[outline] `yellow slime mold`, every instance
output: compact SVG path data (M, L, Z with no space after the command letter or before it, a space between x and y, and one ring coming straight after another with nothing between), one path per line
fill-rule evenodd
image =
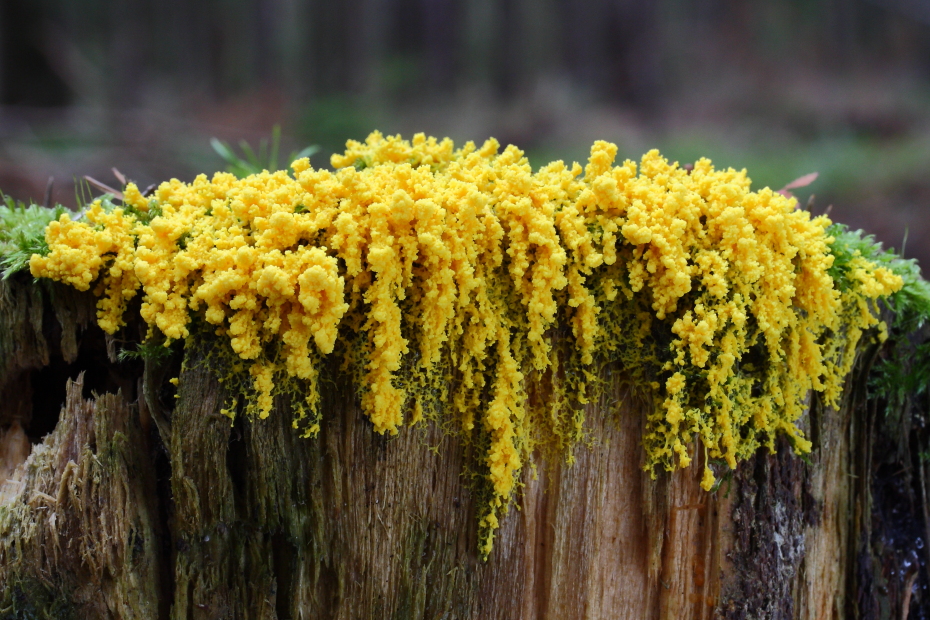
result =
M482 552L486 557L530 450L548 439L567 449L583 433L579 406L591 396L598 360L615 360L655 392L656 409L649 414L643 436L646 469L687 467L694 458L688 447L697 438L710 459L723 459L731 469L784 432L800 453L811 447L797 425L810 390L820 391L835 406L862 332L877 325L873 303L901 287L901 278L863 258L851 264L851 289L840 292L828 273L833 261L825 217L812 218L792 200L768 189L752 192L745 171L716 170L703 158L688 171L650 151L640 161L615 165L616 145L595 142L587 166L552 163L534 173L520 149L490 140L480 147L417 135L411 142L374 133L363 143L349 142L345 154L332 156L333 171L312 169L305 158L292 163L293 172L265 172L240 179L224 173L162 184L149 201L130 183L121 209L94 202L82 222L63 217L47 227L48 256L32 256L31 272L85 290L96 284L99 325L110 334L121 327L127 301L142 291L141 317L170 340L188 338L193 317L199 317L229 342L253 388L248 411L268 416L278 376L306 381L305 407L318 407L318 364L343 339L361 338L362 405L377 432L397 434L406 413L418 422L438 397L449 402L440 408L466 438L485 448L482 464L489 496L481 509ZM548 376L557 410L541 414L527 408L527 389ZM706 464L702 486L710 490L716 478Z

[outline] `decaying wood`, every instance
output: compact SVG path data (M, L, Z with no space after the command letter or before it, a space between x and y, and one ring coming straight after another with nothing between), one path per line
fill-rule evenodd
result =
M405 429L393 439L377 435L359 408L355 390L345 379L326 386L323 428L316 439L302 439L292 427L287 399L280 398L267 420L230 419L220 414L226 394L194 345L162 369L117 362L91 321L94 303L88 297L43 295L27 283L13 282L0 289L0 347L0 477L0 543L0 617L161 618L687 618L895 618L928 603L920 561L905 566L909 551L876 546L888 532L873 487L875 481L903 479L884 465L905 465L912 489L909 519L923 532L927 478L909 442L925 441L909 427L886 436L874 403L855 390L866 362L851 379L842 411L823 410L814 400L807 425L816 445L808 463L794 456L785 444L773 455L761 450L710 494L699 489L703 463L652 479L642 471L641 428L646 407L617 380L586 412L587 439L575 448L573 465L536 456L524 472L519 499L503 520L489 561L478 559L475 498L462 471L472 449L430 425ZM108 366L91 394L85 379L71 382L53 430L43 438L30 436L30 425L40 423L33 398L42 369L57 363L63 368L58 378L77 377L84 366ZM899 448L877 457L871 444L876 437ZM164 378L164 385L141 389L142 376ZM177 395L165 379L180 371Z
M0 579L6 600L0 614L10 617L74 617L118 619L158 618L159 568L152 477L141 447L145 444L129 406L119 395L108 394L91 400L82 399L82 381L67 385L67 399L57 426L0 487L4 499L0 513Z

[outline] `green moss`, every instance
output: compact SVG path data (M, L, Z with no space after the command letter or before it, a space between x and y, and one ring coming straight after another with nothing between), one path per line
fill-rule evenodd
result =
M827 231L834 239L831 248L835 261L829 273L842 291L849 288L849 262L858 255L887 268L903 279L903 287L883 302L890 316L888 327L888 338L881 355L869 374L868 387L872 396L886 400L889 413L900 409L907 398L913 398L925 393L930 385L930 343L915 345L911 343L912 336L930 322L930 284L922 276L920 267L915 259L905 259L893 250L887 250L871 236L860 230L852 231L842 224L834 224Z
M120 351L117 358L121 362L136 360L159 362L164 362L171 358L173 350L163 342L156 342L151 339L136 345L135 349L124 349Z
M17 272L27 269L30 257L35 253L46 255L49 249L45 241L45 229L49 222L68 212L63 206L48 208L33 204L28 205L14 200L8 196L3 196L4 204L0 205L0 272L5 280Z

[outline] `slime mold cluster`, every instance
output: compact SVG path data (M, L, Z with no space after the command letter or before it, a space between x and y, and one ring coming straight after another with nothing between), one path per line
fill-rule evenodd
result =
M829 220L798 208L795 201L769 189L752 191L745 171L717 170L704 158L686 170L652 150L638 162L616 163L617 146L600 140L593 145L587 166L554 162L534 172L520 149L491 141L461 147L419 134L410 141L375 133L332 158L333 171L312 168L306 158L293 162L291 171L264 172L240 179L228 173L164 183L148 198L129 183L121 205L99 199L75 222L66 213L46 228L47 254L31 257L31 274L96 292L99 327L112 334L123 326L129 301L141 294L141 319L168 342L192 338L198 323L226 343L244 384L245 412L263 419L272 411L274 394L300 385L294 424L310 437L319 431L321 415L318 381L326 356L339 356L354 373L362 407L377 432L395 434L405 425L432 418L476 446L485 493L480 506L481 553L486 557L531 451L544 447L567 455L584 433L584 404L597 395L601 368L614 363L648 391L653 405L643 428L644 468L687 468L700 449L705 453L704 489L712 489L716 479L708 461L716 458L731 468L784 433L800 454L812 447L798 426L811 390L822 392L827 405L836 405L863 332L878 327L874 301L901 288L901 278L861 256L844 266L844 288L834 281Z

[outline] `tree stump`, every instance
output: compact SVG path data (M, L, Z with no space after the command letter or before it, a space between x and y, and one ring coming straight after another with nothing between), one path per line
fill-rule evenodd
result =
M170 370L179 376L177 391L164 379L173 373L115 358L116 344L92 324L94 299L59 285L36 284L17 276L0 284L0 336L0 618L549 618L922 618L927 612L926 541L926 432L908 416L890 422L882 402L867 397L864 378L880 347L863 348L838 412L812 400L805 426L815 448L807 461L793 455L786 442L773 454L761 450L710 494L700 488L702 464L652 479L642 468L642 419L652 404L640 401L617 369L604 369L604 395L586 406L586 439L574 449L575 463L546 461L540 454L525 468L515 508L504 516L489 560L479 559L475 497L462 471L470 448L433 425L421 425L389 438L374 433L357 400L355 387L343 376L324 392L323 426L318 437L304 440L291 427L289 402L279 397L268 419L230 419L220 414L225 391L193 344L175 354Z

